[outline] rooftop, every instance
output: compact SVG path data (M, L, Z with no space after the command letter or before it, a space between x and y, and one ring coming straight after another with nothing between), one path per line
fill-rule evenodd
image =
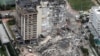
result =
M28 12L36 12L37 10L36 11L36 7L39 3L39 0L17 0L16 2L19 7Z

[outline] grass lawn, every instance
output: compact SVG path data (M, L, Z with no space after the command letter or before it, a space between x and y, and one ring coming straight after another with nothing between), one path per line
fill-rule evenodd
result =
M73 9L78 11L83 10L83 11L87 10L91 8L92 5L93 7L94 3L90 0L68 0L68 1L72 7Z

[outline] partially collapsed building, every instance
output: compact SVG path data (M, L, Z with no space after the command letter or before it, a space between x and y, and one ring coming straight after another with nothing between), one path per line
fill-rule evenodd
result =
M21 34L23 38L26 42L32 40L33 42L34 38L36 40L38 36L37 37L38 33L37 31L39 28L38 27L39 23L38 25L39 19L37 17L38 12L37 9L38 4L39 6L39 1L37 0L17 0L16 3L17 17L16 19L18 27L19 27L19 31Z
M41 1L37 0L20 0L16 2L17 4L16 8L17 10L18 18L16 20L20 30L21 30L20 32L23 37L24 40L33 40L37 41L38 39L38 43L39 43L37 47L35 47L36 51L37 52L41 55L40 56L84 56L81 53L80 48L79 50L78 46L80 43L80 38L82 37L78 37L79 32L78 30L79 28L75 21L75 19L74 19L68 14L66 6L67 6L66 1L64 0L39 0ZM42 36L41 36L39 35L44 35ZM20 2L23 1L22 3ZM22 4L25 3L24 5ZM42 37L44 36L45 36L46 37ZM38 56L40 55L36 55Z
M19 27L19 31L21 34L21 35L25 41L29 41L29 42L34 40L38 40L37 39L40 34L42 34L46 36L51 33L51 30L52 32L54 28L53 28L54 26L58 28L60 28L56 26L61 26L64 24L61 22L65 21L66 16L65 12L66 14L65 10L67 9L64 8L66 4L65 5L65 1L59 0L17 0L16 3L17 17L16 19L18 27ZM61 23L61 25L57 25L60 23Z

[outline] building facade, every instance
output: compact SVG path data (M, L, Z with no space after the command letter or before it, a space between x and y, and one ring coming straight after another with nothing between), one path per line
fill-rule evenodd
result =
M98 34L99 36L100 34L100 6L95 6L91 8L90 13L90 21L92 24L94 28Z
M61 15L65 15L66 12L64 12L65 10L64 8L66 4L65 5L65 1L59 0L17 0L16 3L16 9L17 13L16 18L17 24L19 28L19 32L20 32L22 36L25 41L35 40L39 38L37 37L41 34L45 36L50 35L48 34L52 33L53 29L53 27L56 27L52 25L58 21L56 20L62 21L67 17L65 17ZM63 18L63 19L59 19L62 18ZM62 26L61 24L60 26Z
M23 36L23 40L27 41L25 42L32 40L37 39L38 35L37 33L39 32L37 32L38 28L37 28L39 24L36 22L40 20L37 19L37 12L38 14L37 10L37 6L39 3L39 1L37 0L17 0L16 3L16 10L17 12L16 19L19 30L19 33L20 31L22 38ZM38 25L37 26L37 24L38 24Z

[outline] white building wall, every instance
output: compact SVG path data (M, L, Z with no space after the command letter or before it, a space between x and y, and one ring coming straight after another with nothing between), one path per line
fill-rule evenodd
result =
M25 21L25 17L22 19L24 20L23 24L24 23L23 28L24 32L23 30L23 36L25 41L25 24L26 26Z
M90 11L90 20L92 23L98 34L100 35L100 11L97 10L100 10L100 7L92 7Z
M41 10L40 6L37 6L38 13L37 16L37 38L39 34L40 36L41 32L42 22L42 8Z

